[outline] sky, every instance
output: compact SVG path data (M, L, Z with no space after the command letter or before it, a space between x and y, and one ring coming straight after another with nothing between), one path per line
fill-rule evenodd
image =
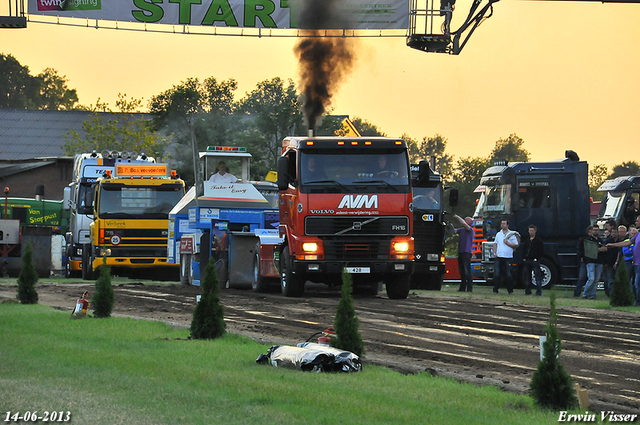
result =
M342 82L332 101L335 114L362 117L390 136L396 137L405 133L418 140L438 134L448 139L447 152L455 158L487 156L497 141L514 134L523 139L532 161L545 161L564 157L565 150L571 149L591 165L603 164L610 168L625 161L639 161L640 107L640 4L604 4L597 2L569 2L518 0L502 0L494 5L494 14L477 29L459 55L426 53L406 47L404 38L360 38L355 40L357 57L352 73ZM68 87L77 89L81 104L95 104L98 97L114 108L118 93L143 100L145 105L150 98L191 77L224 79L233 78L238 81L237 100L254 89L258 82L276 77L298 81L297 59L292 51L297 38L213 36L151 33L34 23L29 22L26 29L0 29L0 52L12 55L35 76L49 66L68 78ZM454 25L468 13L470 0L458 0L454 14Z

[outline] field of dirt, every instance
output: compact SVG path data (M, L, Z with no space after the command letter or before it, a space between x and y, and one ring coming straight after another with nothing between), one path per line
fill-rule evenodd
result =
M390 300L382 290L377 297L355 297L355 306L366 351L365 363L383 365L403 373L425 372L479 385L494 385L511 392L525 393L540 356L539 339L549 318L549 308L480 298L457 297L425 292L413 293L405 300ZM637 314L585 308L559 308L559 330L563 345L561 361L574 380L589 391L590 411L611 410L622 413L640 413L640 318ZM309 288L302 298L286 298L278 293L260 294L247 290L222 290L220 295L228 331L245 335L265 344L296 344L331 326L340 296L339 290L319 285ZM134 284L115 285L116 303L113 315L164 321L178 327L189 327L200 288L175 285ZM93 283L77 282L73 283L38 283L39 303L70 311L84 290L93 291ZM1 286L0 298L15 298L15 287Z

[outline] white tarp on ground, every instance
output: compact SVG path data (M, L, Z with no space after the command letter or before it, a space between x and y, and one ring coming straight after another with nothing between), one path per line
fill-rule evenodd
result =
M141 23L149 24L153 23L175 25L206 26L248 28L292 29L299 28L297 17L301 10L300 4L304 4L303 0L281 1L277 0L117 0L28 0L28 14ZM338 2L340 8L337 14L343 23L340 28L357 30L374 29L407 29L409 22L409 0L346 0Z

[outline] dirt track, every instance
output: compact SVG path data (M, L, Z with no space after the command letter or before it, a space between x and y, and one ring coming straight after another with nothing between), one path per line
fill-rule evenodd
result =
M426 372L480 385L495 385L506 390L521 393L526 392L539 358L539 338L549 317L548 308L483 299L411 294L407 300L390 301L383 292L376 298L354 298L366 351L366 362L384 365L405 373ZM574 380L589 391L590 411L609 410L632 413L640 413L640 316L633 314L604 310L573 308L560 308L558 329L563 342L561 361ZM295 344L332 325L340 291L317 286L306 292L303 298L286 298L278 294L257 294L247 290L222 290L221 295L228 330L251 337L265 344ZM175 285L159 286L132 284L115 287L116 301L114 315L165 321L180 327L188 327L200 288ZM77 298L86 289L92 292L93 284L54 284L38 283L39 303L70 311ZM15 298L15 287L0 288L0 297Z

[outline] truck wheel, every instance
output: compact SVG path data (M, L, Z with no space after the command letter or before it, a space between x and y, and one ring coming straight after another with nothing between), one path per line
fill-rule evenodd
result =
M409 293L410 289L410 275L406 274L385 282L386 286L387 294L390 299L406 299Z
M191 255L187 254L180 254L180 283L183 285L192 285L192 275L191 271L192 265L191 259L192 259Z
M559 278L559 274L557 269L553 263L547 258L543 258L540 260L540 264L543 275L542 282L542 289L549 289L556 284Z
M268 292L269 288L269 283L267 279L260 275L260 258L259 245L257 245L254 251L254 262L253 266L252 287L252 291L261 293Z
M92 265L93 260L91 256L91 244L83 244L82 268L82 280L97 280L98 271L93 272Z
M288 245L284 247L282 254L281 263L281 290L283 295L287 297L300 297L304 292L304 286L305 282L301 281L292 271L293 265L290 257Z

